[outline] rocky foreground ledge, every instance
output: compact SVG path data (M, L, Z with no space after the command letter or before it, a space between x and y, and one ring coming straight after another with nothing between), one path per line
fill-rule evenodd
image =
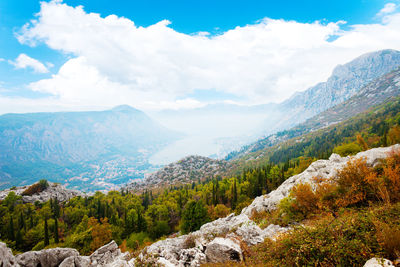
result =
M211 263L224 262L229 260L238 261L243 261L243 245L251 246L263 242L265 238L273 238L290 229L271 224L263 230L253 221L249 218L253 212L271 211L276 208L280 200L287 196L295 185L302 183L313 183L313 177L330 178L334 177L341 168L350 160L356 158L365 158L367 163L372 166L376 165L381 160L387 157L389 152L400 149L400 144L389 147L372 149L358 154L352 157L341 157L335 153L327 160L319 160L314 162L302 173L291 177L275 190L265 195L256 198L251 205L243 209L240 215L231 214L228 216L203 225L198 231L185 235L159 241L145 248L136 259L129 259L129 255L120 251L114 241L100 248L90 256L80 256L76 249L59 248L43 250L38 252L27 252L14 257L9 249L4 244L0 242L0 257L3 261L3 266L38 266L39 262L41 266L84 267L94 266L131 267L143 263L147 266L180 266L184 267L191 266L196 267L203 263ZM372 259L364 266L379 266L374 264L381 261L380 259ZM385 264L390 264L390 262L382 259ZM25 259L30 259L23 262L20 260ZM6 261L2 259L10 259Z
M31 185L16 187L12 189L8 189L0 191L0 201L5 199L10 192L15 192L16 195L21 196L24 203L33 203L37 201L41 202L45 202L55 198L59 201L64 202L62 201L67 201L72 198L76 196L86 196L83 192L76 190L67 189L65 186L57 183L48 182L49 186L41 192L36 193L32 195L23 195L23 192L28 189Z
M60 248L46 249L39 251L31 251L20 254L16 256L13 255L11 250L5 244L0 242L0 266L9 267L35 267L39 266L46 267L54 267L58 266L63 267L93 267L97 266L128 267L134 267L134 260L129 260L129 253L122 253L115 242L116 241L111 241L111 242L98 249L92 254L89 256L80 256L78 251L76 249L68 248Z

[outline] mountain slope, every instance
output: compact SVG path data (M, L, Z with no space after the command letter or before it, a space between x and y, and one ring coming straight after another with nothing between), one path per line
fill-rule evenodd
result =
M263 130L268 129L263 134L270 134L277 131L286 129L300 123L313 116L337 104L344 102L360 90L364 86L375 79L399 67L400 65L400 51L392 50L383 50L365 54L344 65L339 65L333 70L332 74L326 82L320 83L302 92L297 93L287 100L279 104L273 115L268 118L263 125Z
M113 183L120 183L119 179L128 179L142 176L142 170L150 167L147 161L149 156L160 148L179 137L177 133L169 130L155 122L142 112L128 106L120 106L111 110L91 112L67 112L20 114L7 114L0 116L0 179L0 187L31 183L38 179L45 178L58 181L68 182L77 186L82 189L87 189L92 186L85 185L85 179L99 178L98 185L104 186L108 182L106 178L113 180Z
M184 158L176 162L171 163L159 170L149 175L142 180L136 180L126 186L128 190L135 189L143 190L145 187L146 189L153 188L161 188L167 186L185 184L195 182L201 179L210 178L223 174L230 168L230 164L223 160L215 160L210 158L192 155Z
M270 147L284 141L328 126L345 120L360 113L365 111L371 107L383 103L391 98L400 95L400 68L399 68L376 79L365 86L348 100L340 104L336 105L298 125L290 129L273 134L259 140L243 148L238 152L231 153L228 157L228 159L237 158L249 153L258 151L268 147Z

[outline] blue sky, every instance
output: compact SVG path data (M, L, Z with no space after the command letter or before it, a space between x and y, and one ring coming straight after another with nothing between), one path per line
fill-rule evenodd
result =
M213 101L228 100L256 105L261 96L265 96L261 102L279 102L292 94L326 78L334 66L363 53L384 48L398 49L398 44L392 32L387 36L377 36L383 26L391 31L397 26L397 1L362 0L346 1L187 1L150 1L68 0L49 3L29 0L24 1L2 0L0 4L0 59L0 104L5 104L0 112L38 110L67 109L109 106L117 104L130 104L146 109L161 107L165 108L194 107ZM323 58L328 66L322 69L316 59L310 57L314 54L332 53L333 57ZM310 65L309 70L299 73L287 65L293 63ZM81 37L96 33L86 28L95 29L100 33L87 40ZM115 15L114 25L110 26L105 17ZM106 34L113 26L120 35ZM387 47L375 40L388 38ZM336 40L340 35L341 41L329 44L328 40ZM89 81L83 85L78 83L90 76ZM88 72L79 77L73 71ZM95 18L89 13L98 13L101 17ZM75 26L72 30L68 28L73 20ZM300 44L293 47L290 39ZM199 32L208 32L206 36L199 36ZM108 88L99 89L93 88L100 85ZM302 35L296 38L297 28ZM86 96L81 98L73 91ZM368 39L372 45L363 44ZM52 17L59 10L60 16ZM357 29L355 25L367 25ZM354 41L360 34L365 36ZM144 54L149 60L140 58ZM301 58L300 53L309 56ZM92 101L97 95L103 96ZM307 44L303 39L311 39ZM84 6L80 13L79 5ZM106 57L107 52L114 56ZM111 95L117 96L109 101ZM160 23L163 19L170 22ZM27 29L21 28L28 23ZM386 12L380 12L387 6ZM34 19L40 22L30 23ZM126 56L127 61L120 60ZM21 54L25 55L17 60Z

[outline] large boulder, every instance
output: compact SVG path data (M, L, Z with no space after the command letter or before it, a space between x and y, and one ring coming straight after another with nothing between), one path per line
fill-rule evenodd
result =
M67 258L58 266L61 267L90 267L90 260L88 256L72 256Z
M60 267L85 267L104 266L123 267L127 267L132 265L127 260L128 253L123 253L122 254L115 241L111 241L111 242L101 247L94 252L89 256L84 256L74 255L65 259L60 265Z
M239 243L229 238L225 238L217 237L212 241L208 244L205 253L208 262L219 263L229 261L242 261L243 257L242 250Z
M0 242L0 266L7 266L14 267L19 266L10 248L8 248L6 244L2 242Z
M52 267L58 266L67 258L74 256L79 256L79 252L75 249L69 248L55 248L51 249L47 249L39 251L32 251L26 252L16 256L17 261L21 266L26 267L36 267L40 264L41 266Z
M111 241L111 242L101 247L91 254L90 257L91 264L95 266L103 266L114 261L117 257L121 256L121 252L117 245L115 241Z

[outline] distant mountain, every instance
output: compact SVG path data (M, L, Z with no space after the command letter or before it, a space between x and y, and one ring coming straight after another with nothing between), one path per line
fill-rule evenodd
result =
M147 176L142 180L136 180L127 185L127 189L137 189L141 190L145 188L162 188L166 186L184 184L196 182L201 178L211 178L224 173L231 167L229 163L223 160L215 160L210 158L192 155L184 158L176 162L168 164L161 169Z
M152 167L147 160L156 151L179 138L181 135L158 124L144 113L129 106L119 106L111 110L87 112L66 112L19 114L7 114L0 116L0 188L5 188L14 185L30 184L39 179L45 178L54 181L61 181L77 188L86 190L107 188L115 184L125 183L129 179L143 177L143 172Z
M261 128L266 136L277 131L287 129L306 120L307 119L337 104L344 102L358 92L364 86L375 79L399 67L400 65L400 51L392 50L382 50L376 52L368 53L361 56L344 65L339 65L333 70L332 74L326 82L319 83L303 92L299 92L295 94L287 100L281 103L274 109L273 114L263 124Z
M367 110L372 107L391 100L392 98L400 95L400 68L399 68L378 78L363 87L349 99L342 103L336 105L298 125L288 130L281 131L270 135L242 148L240 151L234 152L228 155L227 159L237 158L247 154L261 150L267 147L273 146L279 143L325 127L341 122Z

